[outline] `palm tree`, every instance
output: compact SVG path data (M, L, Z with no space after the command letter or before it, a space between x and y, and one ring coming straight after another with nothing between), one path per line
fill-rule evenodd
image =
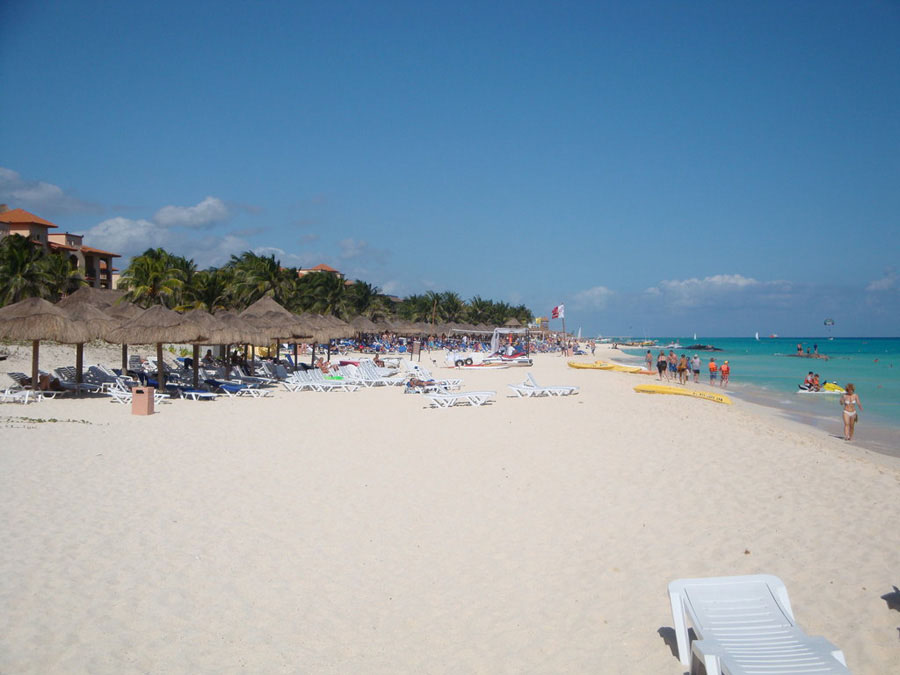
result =
M308 311L321 314L345 314L346 288L344 281L336 275L329 272L312 272L303 276L297 283L298 296L296 300L301 311Z
M457 293L450 291L445 291L439 295L437 319L446 322L458 323L463 320L466 310L466 306L464 302Z
M345 295L345 302L346 318L352 318L356 316L364 316L371 319L377 316L381 317L386 316L389 312L388 300L376 286L363 281L358 280L346 286Z
M493 303L489 300L486 300L477 295L470 299L467 305L467 312L466 317L469 322L476 324L485 323L489 321L491 308Z
M7 235L0 243L0 304L10 304L31 297L48 297L50 293L50 280L46 266L42 261L43 252L26 237L15 235Z
M87 283L78 267L63 253L55 252L43 257L42 263L46 272L49 297L56 300L73 292Z
M280 303L285 302L286 298L296 276L296 270L291 275L291 270L282 268L279 261L275 259L274 254L269 256L261 256L251 251L247 251L239 256L232 256L231 260L228 265L235 270L236 300L241 306L246 307L266 295L270 296Z
M134 257L120 278L119 288L126 290L125 299L145 307L158 304L170 307L175 306L184 285L182 270L173 266L174 258L162 248L149 249L139 256Z
M229 308L231 304L234 272L232 268L224 267L219 269L213 268L197 272L191 276L191 281L185 284L182 303L178 310L201 309L211 313Z
M430 320L433 307L433 300L425 295L415 295L415 294L403 299L397 309L398 315L405 320L415 322Z

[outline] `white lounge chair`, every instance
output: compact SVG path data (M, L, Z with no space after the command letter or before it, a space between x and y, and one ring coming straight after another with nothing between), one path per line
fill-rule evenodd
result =
M529 373L525 383L519 385L513 384L508 385L513 391L517 397L565 396L577 394L580 388L574 386L547 386L543 387L538 384L533 376Z
M490 391L480 391L452 392L444 391L446 392L425 393L424 395L429 399L431 407L448 408L457 405L464 405L479 406L483 405L495 397L496 392Z
M823 637L809 637L795 622L785 585L779 578L771 575L748 575L743 576L684 579L671 582L668 587L680 661L693 672L697 662L703 662L708 675L752 675L760 673L849 674L843 653ZM689 619L698 639L690 646L687 625Z
M0 402L13 402L26 404L32 401L38 401L42 400L42 392L25 389L8 388L0 392Z

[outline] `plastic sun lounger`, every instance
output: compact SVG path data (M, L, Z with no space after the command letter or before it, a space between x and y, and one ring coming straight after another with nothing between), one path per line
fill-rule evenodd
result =
M578 394L579 388L575 386L549 386L543 387L538 384L531 374L528 374L526 382L520 385L511 384L507 386L519 397L563 396Z
M457 405L463 405L480 406L485 404L495 396L497 392L489 391L469 391L465 392L452 392L426 393L425 396L429 399L431 407L448 408Z
M255 398L269 396L271 392L262 390L243 384L223 382L211 379L204 381L207 385L224 393L230 397L245 396L249 396Z
M0 392L0 402L14 402L24 404L28 404L31 400L38 401L43 399L41 392L24 389L18 389L8 388L5 390Z
M695 659L704 663L708 675L751 675L759 673L781 673L849 675L843 652L822 637L810 637L796 625L785 585L779 578L771 575L749 575L743 576L684 579L671 582L668 586L680 662L691 668ZM698 638L691 647L686 624L688 618Z

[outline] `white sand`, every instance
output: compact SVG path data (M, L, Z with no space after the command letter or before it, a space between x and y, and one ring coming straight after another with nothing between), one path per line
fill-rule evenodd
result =
M579 384L580 396L556 399L511 399L505 384L524 380L527 369L460 373L467 389L496 389L497 401L484 408L424 409L425 399L383 387L354 393L277 393L261 400L174 401L150 417L131 416L129 407L94 398L0 405L0 551L0 673L227 672L388 673L684 673L668 642L672 621L665 587L672 578L768 572L786 581L799 624L841 646L854 673L887 673L900 664L899 615L880 598L900 582L900 461L863 450L745 403L725 406L685 397L636 395L631 386L656 378L567 368L563 357L539 356L531 372L543 384ZM42 367L74 363L73 348L43 348ZM113 347L87 353L84 363L118 363L119 351ZM29 370L30 349L21 349L0 370Z

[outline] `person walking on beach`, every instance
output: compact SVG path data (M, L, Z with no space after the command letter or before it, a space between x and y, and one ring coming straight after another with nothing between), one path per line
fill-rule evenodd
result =
M668 376L670 380L674 381L677 376L677 358L673 350L669 350L667 361L668 365Z
M720 369L720 386L723 388L727 388L730 372L729 360L725 360L723 364Z
M701 361L699 355L695 354L691 362L691 367L693 375L693 379L694 383L699 383L699 375L701 367Z
M715 385L717 376L718 367L713 356L712 358L711 356L708 367L709 373L709 385Z
M679 383L683 385L687 383L687 376L688 366L686 356L682 354L678 362L677 367L677 371L678 375Z
M861 412L862 408L859 397L855 392L855 386L851 383L846 385L845 392L840 398L840 402L843 408L842 413L844 428L844 439L851 442L858 417L857 407Z
M646 368L648 371L652 371L652 361L653 359L651 350L647 350L645 357L646 364Z
M666 378L664 379L668 380L667 367L668 364L665 353L664 351L660 351L657 360L657 367L659 379L661 382L665 373Z

